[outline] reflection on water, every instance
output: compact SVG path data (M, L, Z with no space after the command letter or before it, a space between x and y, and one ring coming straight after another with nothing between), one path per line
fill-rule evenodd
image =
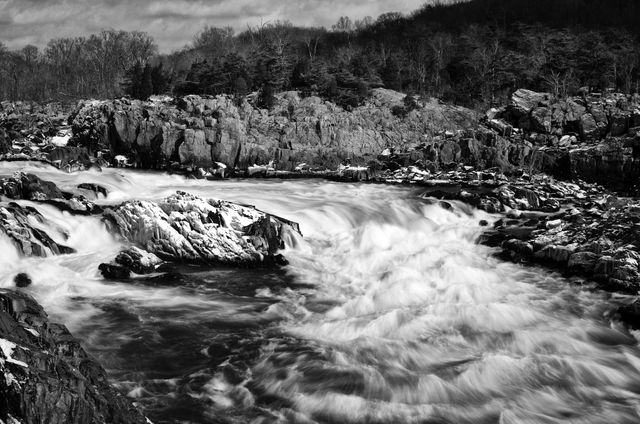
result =
M153 422L360 423L639 423L640 359L636 338L604 317L614 306L604 293L580 290L548 271L503 263L491 257L491 250L473 243L481 231L477 221L491 218L457 204L450 211L420 199L417 192L399 187L329 183L322 181L194 181L177 176L118 170L65 174L38 164L26 168L68 190L83 182L98 182L110 191L105 203L117 203L130 198L158 199L181 189L199 195L251 204L300 223L304 238L289 239L285 253L291 264L282 270L214 269L176 265L169 274L126 282L109 283L100 278L96 265L113 257L121 246L105 230L97 217L74 217L48 206L35 205L52 224L48 231L79 251L75 255L22 260L7 241L0 238L0 286L12 286L15 273L28 271L35 283L28 289L54 317L68 324L105 366L118 386L143 406ZM21 168L20 164L0 164L0 174L9 174Z

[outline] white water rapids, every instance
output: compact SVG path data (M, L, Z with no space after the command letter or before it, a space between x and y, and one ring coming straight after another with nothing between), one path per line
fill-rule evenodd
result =
M474 243L482 231L478 221L493 218L455 203L451 211L420 198L417 190L380 185L341 184L322 181L231 180L218 182L187 180L180 176L110 169L67 174L45 166L1 163L0 176L19 170L32 172L68 191L80 183L93 182L108 188L109 196L99 202L112 205L128 199L160 199L180 189L204 197L247 203L300 224L304 238L291 239L284 253L290 263L284 271L213 269L177 266L175 279L113 283L101 279L97 266L112 259L122 245L110 236L98 217L71 216L52 207L28 202L54 224L47 232L79 252L71 255L43 258L21 258L7 239L0 238L0 286L12 288L15 274L26 271L34 281L27 289L55 319L67 324L109 371L114 383L143 407L153 422L321 423L640 423L640 350L635 337L606 315L614 308L616 299L597 291L583 289L548 271L501 262L491 256L492 250Z

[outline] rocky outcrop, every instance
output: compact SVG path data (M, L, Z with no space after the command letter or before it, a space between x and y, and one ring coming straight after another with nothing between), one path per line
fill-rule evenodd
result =
M59 189L54 182L45 181L33 174L19 172L9 178L0 179L0 195L16 200L23 199L51 204L59 208L73 213L84 214L91 214L100 213L102 210L99 206L89 200L83 195L64 192Z
M456 163L488 167L499 166L503 168L520 165L530 153L529 142L511 143L489 129L476 131L478 125L475 113L468 109L446 105L432 99L419 101L415 109L402 116L393 115L393 107L403 104L404 95L389 90L377 89L365 105L349 111L315 97L302 98L297 92L279 94L275 108L270 111L255 108L248 100L238 106L229 96L206 97L188 96L180 99L156 98L146 102L132 100L96 101L82 103L72 116L74 143L104 156L124 155L128 157L128 163L147 168L185 167L190 168L218 169L220 163L232 171L245 171L254 165L271 166L278 171L293 171L303 164L310 170L337 169L340 164L368 165L379 160L383 152L390 150L403 159L401 165L410 165L419 162L437 169Z
M580 178L587 181L605 183L615 190L626 190L639 171L635 123L640 128L640 97L611 94L592 94L556 100L549 93L538 93L522 89L515 92L508 107L489 111L485 119L478 122L473 112L467 109L445 105L433 99L417 101L414 109L403 114L394 114L395 108L402 106L404 95L389 90L377 89L365 105L349 111L315 97L303 98L294 92L280 94L272 111L258 109L251 105L250 98L239 105L227 96L210 97L190 96L178 99L155 98L147 102L125 100L83 102L73 114L74 143L106 158L121 157L118 163L150 168L195 170L192 175L199 178L217 178L232 175L294 177L298 174L312 175L339 170L340 166L366 167L368 171L352 177L357 180L372 180L378 170L392 170L415 165L431 172L451 169L457 165L471 166L478 170L496 168L507 173L520 169L551 174L559 178Z
M31 207L24 207L15 203L10 203L5 206L0 205L0 232L4 234L15 245L19 252L28 256L38 256L43 257L53 254L61 254L74 253L73 249L58 243L51 238L47 233L42 230L38 224L42 224L46 223L45 218L35 209Z
M0 381L0 422L18 424L70 424L103 423L140 424L147 423L146 419L131 403L128 399L109 385L104 369L85 352L78 340L74 338L64 326L50 322L42 307L32 297L19 292L0 289Z
M66 146L71 136L71 129L67 123L67 118L71 108L58 103L50 103L42 105L31 102L0 102L0 160L13 161L38 161L48 163L70 172L87 169L93 166L94 161L88 154L85 148Z
M213 264L221 264L238 266L260 264L269 265L283 261L276 251L284 247L284 239L288 231L299 231L297 224L272 216L248 206L243 206L223 201L205 200L183 192L179 192L161 202L139 201L128 201L115 208L106 210L104 216L109 227L112 231L126 240L165 260Z
M99 268L104 278L108 279L117 280L126 279L130 277L131 273L140 274L139 275L153 273L156 269L163 261L154 254L133 246L123 250L117 255L112 263L106 264L107 263L100 264Z
M597 282L606 290L637 294L640 289L640 202L627 199L621 199L608 193L600 186L583 182L572 183L556 181L546 176L537 176L509 180L503 177L501 184L491 190L479 190L471 186L447 191L431 190L424 195L440 198L460 200L492 213L503 213L504 217L496 221L494 227L483 234L480 242L502 248L501 257L512 260L538 263L562 270L566 275L578 275Z

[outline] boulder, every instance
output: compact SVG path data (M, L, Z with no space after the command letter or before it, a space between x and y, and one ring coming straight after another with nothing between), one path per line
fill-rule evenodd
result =
M583 141L587 142L592 141L596 141L600 139L600 129L593 115L589 113L585 113L587 114L582 115L579 122L579 128L581 137Z
M104 187L100 185L93 183L82 183L77 186L78 189L93 193L96 198L100 195L101 195L106 198L108 195L108 190Z
M568 264L568 268L579 272L585 274L592 274L595 268L596 261L598 260L598 256L596 253L588 252L578 252L572 254L569 259Z
M547 134L551 133L552 127L552 113L550 109L546 107L537 107L531 111L531 116L532 130Z
M146 274L154 272L158 265L162 264L162 260L154 254L133 246L119 252L115 259L115 263L130 270L131 271L137 274Z
M619 136L625 135L630 127L629 125L631 117L631 112L627 111L617 111L609 117L610 127L610 135L614 137Z
M17 288L24 288L29 286L33 283L32 282L31 278L25 273L18 273L14 278L14 282Z
M549 106L551 95L548 93L540 93L525 89L520 89L513 93L511 100L511 111L517 116L525 116L530 114L532 110L540 106Z
M101 263L98 268L104 278L108 280L125 280L129 278L132 272L127 268L123 266L117 264L113 264Z
M273 263L275 252L272 247L277 243L281 245L285 235L291 231L298 232L297 226L290 222L267 214L250 207L222 201L207 200L182 192L177 193L158 203L146 201L130 201L105 212L104 218L111 231L128 241L165 260L241 266ZM251 226L270 216L271 223L264 230L264 223ZM260 232L255 228L263 228Z
M0 421L5 423L98 424L147 424L147 420L126 397L110 386L105 370L86 353L78 340L73 337L63 325L50 322L42 307L31 297L23 293L0 288Z

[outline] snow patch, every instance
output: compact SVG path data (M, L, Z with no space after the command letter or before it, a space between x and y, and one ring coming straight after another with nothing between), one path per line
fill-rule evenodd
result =
M16 344L12 342L5 339L0 338L0 350L2 350L4 356L7 362L15 364L23 367L28 368L27 364L21 361L13 359L12 356L14 351L17 346Z
M40 337L40 335L36 330L29 328L23 328L27 331L36 337Z
M70 130L63 130L65 131L61 131L55 136L50 139L50 143L56 146L61 147L67 146L68 143L72 135Z

